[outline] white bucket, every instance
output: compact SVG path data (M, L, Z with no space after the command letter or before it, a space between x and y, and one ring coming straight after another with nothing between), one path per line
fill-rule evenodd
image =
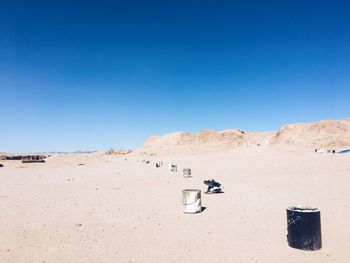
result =
M198 213L202 211L201 202L201 190L195 189L186 189L182 191L183 193L183 212L186 213Z
M170 169L172 173L173 172L177 172L177 165L172 164Z
M183 176L184 178L188 178L192 177L191 173L191 169L189 168L184 168L183 171Z

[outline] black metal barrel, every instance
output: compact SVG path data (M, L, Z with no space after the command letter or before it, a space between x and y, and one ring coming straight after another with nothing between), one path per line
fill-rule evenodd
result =
M287 238L289 246L293 248L312 251L321 249L322 245L321 232L321 224L320 213L319 209L315 208L305 207L287 207L287 225L288 233Z

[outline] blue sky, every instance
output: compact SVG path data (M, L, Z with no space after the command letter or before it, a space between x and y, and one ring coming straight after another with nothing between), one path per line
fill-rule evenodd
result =
M2 4L0 11L0 98L1 108L0 151L20 152L25 151L53 151L102 150L110 148L135 148L151 135L177 131L187 131L196 132L200 130L236 128L253 131L277 130L284 123L316 121L322 119L348 118L350 111L350 4L346 1L204 1L40 1L13 1Z

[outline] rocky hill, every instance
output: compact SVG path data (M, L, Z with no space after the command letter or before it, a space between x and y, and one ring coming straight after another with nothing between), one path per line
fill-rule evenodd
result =
M344 119L342 120L325 120L312 123L307 123L291 124L282 126L275 135L272 139L273 143L280 144L296 144L307 147L341 147L350 146L350 119Z
M187 132L179 132L171 133L161 136L151 136L136 152L155 153L162 151L175 151L183 149L196 150L225 149L240 146L269 145L291 145L309 148L313 147L317 148L324 147L350 147L350 119L343 120L325 120L312 123L306 123L290 124L282 126L277 132L247 132L237 129L233 129L221 131L207 130L194 134Z

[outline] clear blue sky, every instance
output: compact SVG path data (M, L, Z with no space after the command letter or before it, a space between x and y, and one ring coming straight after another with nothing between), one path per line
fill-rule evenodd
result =
M275 130L285 123L314 121L322 119L348 118L350 111L350 1L306 1L302 0L266 1L180 1L54 1L11 1L2 1L0 11L0 92L1 111L0 134L0 151L48 151L101 150L111 148L133 148L138 146L150 135L184 130L194 132L204 129L215 129L240 128L244 130Z

